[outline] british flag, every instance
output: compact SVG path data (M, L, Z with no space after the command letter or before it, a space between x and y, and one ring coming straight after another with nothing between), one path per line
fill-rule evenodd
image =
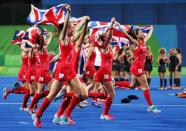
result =
M90 36L92 41L98 41L98 39L99 35L104 34L102 33L106 32L109 27L109 23L107 22L91 21L90 21L88 25L88 27L90 30ZM111 42L114 45L119 45L117 46L122 47L126 44L129 44L129 41L125 34L124 34L118 26L114 25L113 28L113 30ZM123 29L124 29L128 32L130 31L131 27L130 25L121 25ZM100 46L102 44L98 42L97 42Z
M64 20L64 19L66 12L65 4L61 4L56 6L55 6L48 9L39 9L33 5L31 5L31 11L28 17L27 18L27 22L34 24L52 24L56 26L57 26L65 21Z
M133 30L140 29L145 33L146 36L151 29L151 26L137 26L133 25L131 29Z
M34 47L36 44L38 36L44 34L48 33L46 29L42 29L41 27L37 25L32 25L34 26L29 27L26 31L18 30L15 31L13 38L11 42L12 44L21 45L22 50L23 49L26 49Z
M14 34L13 38L11 42L12 44L19 45L22 43L22 40L25 34L25 31L21 30L16 30Z

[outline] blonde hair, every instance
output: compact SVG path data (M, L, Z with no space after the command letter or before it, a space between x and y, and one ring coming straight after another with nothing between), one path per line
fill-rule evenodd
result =
M164 48L160 48L158 51L158 57L163 56L161 57L166 56L166 49Z

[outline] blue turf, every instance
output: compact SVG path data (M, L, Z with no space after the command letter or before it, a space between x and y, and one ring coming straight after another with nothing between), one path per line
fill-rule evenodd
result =
M59 101L51 105L50 106L45 113L42 120L43 124L43 128L39 129L44 131L51 130L61 130L78 131L82 130L95 131L113 131L117 130L122 131L135 131L139 130L144 131L176 131L180 130L186 131L186 99L177 98L174 96L168 96L167 93L172 93L179 92L174 90L162 91L157 90L159 81L158 78L152 78L152 85L151 90L152 94L152 98L155 104L160 106L159 107L163 112L159 114L147 113L145 109L147 108L146 103L143 97L142 91L116 89L116 97L114 101L114 104L111 109L111 114L117 118L113 121L104 121L99 119L100 114L102 111L102 107L101 109L93 107L91 105L84 109L75 109L73 116L74 120L78 123L74 126L65 126L53 125L52 120L53 116L59 105ZM20 105L16 103L22 102L23 95L17 95L11 94L6 102L3 100L1 95L0 104L0 131L27 131L38 130L32 124L31 118L29 114L24 112L20 112L19 109ZM0 77L0 88L1 86L0 95L2 94L2 90L4 86L10 86L16 81L16 77ZM127 96L131 94L135 94L141 99L132 101L130 104L120 104L120 99ZM182 79L182 85L186 85L183 77Z

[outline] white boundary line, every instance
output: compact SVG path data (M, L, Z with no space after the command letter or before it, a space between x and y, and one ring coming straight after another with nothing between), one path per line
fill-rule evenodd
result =
M134 106L141 107L145 107L143 106L147 107L149 105L143 105L135 104L137 105L125 104L111 104L114 106L125 106L134 107L132 106L136 107ZM169 104L166 105L167 104L163 105L164 104L160 104L155 106L166 107L186 107L186 105L178 105L172 104L173 105ZM12 103L8 102L10 103L0 103L0 105L20 105L23 103ZM59 105L62 103L50 103L53 105ZM40 104L42 103L37 103Z

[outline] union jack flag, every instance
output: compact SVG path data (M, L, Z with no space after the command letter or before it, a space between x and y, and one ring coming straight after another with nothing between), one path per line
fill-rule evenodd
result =
M65 4L62 4L55 6L48 9L39 9L33 5L31 5L31 11L28 17L27 18L27 22L34 24L52 24L56 26L57 26L62 23L64 22L65 14L66 16L66 11Z
M16 30L14 34L13 38L11 42L12 44L19 45L22 43L22 40L25 34L25 31L21 30Z
M136 25L132 26L131 30L132 28L132 30L141 29L144 33L146 36L151 29L151 26L134 26Z
M107 22L91 21L90 21L88 25L88 27L90 30L90 36L92 41L97 43L99 47L100 45L101 47L101 42L98 41L99 36L105 32L106 32L109 27L109 23ZM124 34L118 26L114 25L113 28L113 30L111 42L114 45L119 45L117 46L122 47L126 44L129 44L129 41L125 34ZM123 29L124 29L128 32L130 31L131 27L130 25L121 25Z

